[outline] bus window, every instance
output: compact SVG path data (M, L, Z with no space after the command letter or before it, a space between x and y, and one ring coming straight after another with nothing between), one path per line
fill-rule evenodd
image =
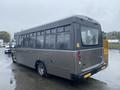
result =
M18 35L17 37L16 35L15 38L16 43L15 47L18 47L19 39Z
M49 33L46 33L45 38L45 48L50 49L54 49L55 47L56 34L52 33L50 33L50 29L49 31L46 31Z
M51 28L51 33L55 33L54 34L56 33L56 28L52 29Z
M45 46L46 48L50 49L54 49L55 47L55 41L56 35L54 34L48 34L50 35L46 35Z
M70 49L70 33L68 32L60 32L62 33L58 33L57 36L57 49L63 50Z
M64 27L59 27L58 29L57 27L57 32L63 32L64 31Z
M50 34L50 30L46 30L46 32L45 30L46 34Z
M99 31L93 28L87 27L83 27L81 28L81 32L82 44L85 45L98 45L98 43Z
M28 48L29 46L29 37L25 37L23 40L23 47L24 47Z
M43 48L44 44L44 33L42 32L38 32L37 35L37 41L36 48Z
M23 37L21 36L19 36L17 42L17 47L22 47L23 39Z
M35 48L36 46L36 33L31 33L30 35L29 44L30 49L31 48Z
M65 32L70 31L71 27L70 25L66 26L65 27L65 31L67 31Z

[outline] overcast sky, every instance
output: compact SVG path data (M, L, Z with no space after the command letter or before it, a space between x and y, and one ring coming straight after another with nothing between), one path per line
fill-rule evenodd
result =
M101 23L103 31L107 32L114 31L120 31L120 0L0 0L0 31L7 31L13 35L13 33L33 27L50 22L63 18L74 15L84 15L92 18L96 20L100 23Z

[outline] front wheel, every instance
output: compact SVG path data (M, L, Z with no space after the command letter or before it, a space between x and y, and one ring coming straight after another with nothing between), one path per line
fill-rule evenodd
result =
M39 64L38 62L37 68L38 74L43 77L44 76L48 75L47 74L47 71L45 66L41 61Z

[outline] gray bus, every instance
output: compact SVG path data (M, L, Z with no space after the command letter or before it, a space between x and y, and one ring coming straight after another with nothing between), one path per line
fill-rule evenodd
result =
M87 78L105 68L104 61L103 44L102 33L100 24L96 21L88 17L79 15L74 16L70 17L55 22L40 26L23 31L15 33L14 37L16 41L16 45L13 51L12 56L13 62L19 63L32 68L35 68L41 76L47 76L45 75L50 74L54 75L68 79Z

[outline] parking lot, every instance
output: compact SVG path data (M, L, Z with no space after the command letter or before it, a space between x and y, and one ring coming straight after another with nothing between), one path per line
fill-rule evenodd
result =
M65 79L50 75L46 78L40 77L35 70L31 69L21 65L12 63L11 56L9 55L5 55L4 52L4 48L0 48L0 90L120 90L120 69L119 71L120 65L120 51L118 50L110 50L109 53L109 64L108 68L100 72L93 76L89 79L85 80L80 80L80 81L75 83Z

